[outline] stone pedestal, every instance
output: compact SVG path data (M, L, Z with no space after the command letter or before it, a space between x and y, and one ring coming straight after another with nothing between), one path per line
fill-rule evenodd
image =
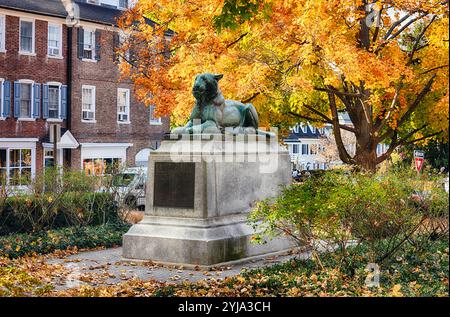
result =
M124 259L142 260L183 265L213 266L229 262L286 250L292 247L292 243L285 239L274 239L263 245L249 242L254 231L247 223L247 217L257 201L276 196L284 185L291 184L290 159L287 150L281 148L275 138L266 136L247 135L238 136L216 135L184 135L180 140L167 139L162 142L160 148L152 153L149 159L145 215L143 221L133 226L123 237L123 255Z

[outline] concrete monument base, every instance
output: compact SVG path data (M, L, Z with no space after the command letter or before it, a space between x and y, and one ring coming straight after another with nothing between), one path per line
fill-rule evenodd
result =
M250 135L235 136L217 135L190 135L178 140L164 140L158 150L152 153L149 159L146 201L146 211L143 221L133 226L123 237L123 258L133 260L149 260L156 262L184 265L215 266L231 261L242 260L261 255L287 250L293 247L293 243L286 239L279 238L271 240L264 244L256 244L250 241L255 230L247 223L248 213L254 208L256 202L279 194L283 186L291 183L289 152L279 146L278 142L274 137Z

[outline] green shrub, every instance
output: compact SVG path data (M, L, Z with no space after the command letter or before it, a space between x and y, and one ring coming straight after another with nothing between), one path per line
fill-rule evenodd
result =
M52 229L71 226L96 225L111 223L117 223L121 221L118 215L116 205L112 195L108 193L81 193L68 192L61 195L56 199L52 193L46 193L39 196L33 196L25 195L9 197L6 201L6 204L0 217L0 235L15 233L36 231Z
M34 253L41 254L45 254L53 252L56 250L64 250L75 247L80 248L109 247L117 246L122 244L122 235L129 229L130 225L116 224L107 224L98 226L72 227L64 228L55 230L41 231L29 234L16 234L0 237L0 257L17 258L26 255L30 255Z
M304 184L289 186L278 198L261 202L250 216L249 221L257 231L256 241L263 242L268 237L281 234L285 234L291 237L301 246L309 246L320 265L319 252L325 250L334 250L342 265L353 271L354 263L348 246L363 243L367 248L370 261L381 264L392 257L401 248L404 243L414 241L414 235L424 228L424 224L437 216L448 221L448 195L439 187L429 185L429 179L414 179L409 172L368 175L362 174L348 174L329 172L320 177L308 179ZM417 191L422 192L428 183L426 195L414 195ZM448 234L448 224L447 231L438 229L433 231Z

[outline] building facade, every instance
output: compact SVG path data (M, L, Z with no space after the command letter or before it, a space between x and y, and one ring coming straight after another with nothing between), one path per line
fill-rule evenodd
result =
M291 160L292 169L305 170L323 170L337 167L343 165L343 162L338 158L338 154L335 142L330 142L333 138L333 131L331 125L326 125L321 128L317 128L310 124L300 123L292 128L289 135L284 141L288 148ZM353 134L342 130L342 137L344 145L349 154L354 155L356 146ZM347 113L339 113L339 122L352 127L352 123ZM376 149L378 157L388 150L387 144L378 144Z
M55 124L61 128L61 138L57 145L57 160L60 165L83 169L92 174L103 174L111 164L144 165L149 153L158 147L163 134L169 130L169 118L156 118L153 114L153 109L137 101L133 95L132 82L121 80L113 50L117 42L118 30L115 24L117 19L128 5L128 1L118 0L92 0L76 1L54 0L0 0L0 173L10 181L17 175L30 178L45 167L53 165L53 145L50 141L50 128ZM67 2L75 6L76 26L67 25Z
M325 161L321 155L321 151L323 151L321 139L325 136L325 133L329 133L329 127L323 128L317 128L308 124L297 124L292 128L288 137L284 141L288 148L291 160L292 169L305 170L327 169L329 166Z

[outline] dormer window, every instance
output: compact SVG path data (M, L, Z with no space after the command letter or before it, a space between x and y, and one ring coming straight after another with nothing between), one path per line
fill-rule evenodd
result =
M122 9L127 9L128 7L128 0L119 0L119 5L118 7Z
M303 124L302 123L301 128L303 133L307 133L307 125Z

